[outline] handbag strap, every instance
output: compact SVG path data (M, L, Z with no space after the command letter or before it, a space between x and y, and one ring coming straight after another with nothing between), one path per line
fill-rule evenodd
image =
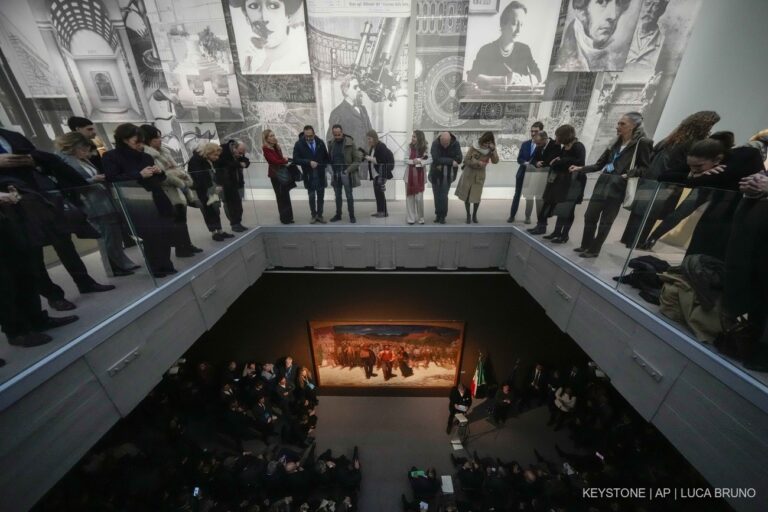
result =
M636 157L638 149L639 144L639 140L638 140L635 145L635 146L629 169L628 170L628 174L634 170L636 161Z

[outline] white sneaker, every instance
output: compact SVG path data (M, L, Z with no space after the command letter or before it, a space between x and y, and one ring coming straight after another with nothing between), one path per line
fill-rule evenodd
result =
M420 219L419 219L418 223L420 224L424 224L425 222L423 218L422 218Z

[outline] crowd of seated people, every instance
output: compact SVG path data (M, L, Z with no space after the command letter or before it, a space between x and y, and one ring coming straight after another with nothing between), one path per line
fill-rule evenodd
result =
M84 510L129 511L163 510L273 512L305 511L309 512L354 511L362 472L356 446L350 456L326 451L318 455L312 433L317 420L315 413L318 402L315 385L307 369L297 367L289 356L273 364L229 362L220 369L206 362L195 364L182 360L168 372L162 381L136 409L92 449L73 470L37 504L34 510Z
M137 126L129 123L119 125L114 132L114 149L101 153L96 146L97 133L92 120L74 116L67 121L71 131L55 138L56 154L40 150L21 134L0 128L0 234L4 241L0 250L0 286L4 291L0 300L0 327L11 345L25 347L42 345L53 340L45 331L77 321L76 315L52 317L42 308L40 297L47 299L48 307L57 311L72 311L78 306L66 298L64 289L52 279L45 262L44 247L51 247L81 294L112 291L116 285L99 283L92 277L71 238L96 239L106 275L115 278L133 275L140 266L126 254L126 248L142 243L149 270L154 277L160 278L177 273L170 255L173 246L177 258L193 257L203 250L192 244L187 223L188 207L200 207L207 221L209 211L222 205L233 231L242 232L247 229L242 223L243 171L249 164L244 143L233 140L214 145L220 158L217 164L200 171L210 178L210 190L200 191L198 170L190 161L190 173L186 172L162 143L162 133L152 125ZM213 238L220 241L233 236L219 231ZM210 194L216 195L215 206L210 199Z
M670 500L645 500L585 498L581 490L587 488L707 488L708 484L659 432L654 426L647 422L623 399L596 365L575 366L563 371L537 363L528 372L513 370L512 375L501 385L511 390L514 411L539 403L548 405L553 412L548 425L567 429L574 448L565 450L556 443L553 447L559 459L549 460L540 454L541 446L530 446L532 464L526 464L511 460L503 461L492 453L481 457L476 451L465 457L450 455L455 468L453 497L440 496L441 482L434 469L421 470L413 466L408 472L412 498L402 495L403 510L417 512L422 510L455 511L551 511L560 512L595 511L670 510ZM703 501L674 501L674 511L703 510ZM707 511L731 510L725 502L706 500ZM566 411L558 404L567 400L565 393L572 398Z

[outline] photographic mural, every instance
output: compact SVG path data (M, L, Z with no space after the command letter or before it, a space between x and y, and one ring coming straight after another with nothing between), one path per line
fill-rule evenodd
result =
M314 367L319 385L326 387L389 388L450 388L456 384L460 365L463 346L464 323L455 321L386 321L370 322L314 321L309 324Z
M541 120L550 131L565 122L574 125L592 160L612 136L616 117L631 109L644 113L646 130L652 135L670 92L702 0L296 0L77 0L31 0L27 2L0 2L0 124L29 136L41 149L52 149L52 139L67 131L66 118L74 114L92 119L107 146L117 123L155 123L175 157L183 163L198 142L236 137L245 140L252 160L260 161L261 131L271 127L285 146L291 146L303 124L313 124L320 136L327 137L331 125L338 122L361 146L367 130L374 129L400 159L414 129L424 130L429 138L446 129L467 141L486 130L495 131L502 160L513 161L532 121Z

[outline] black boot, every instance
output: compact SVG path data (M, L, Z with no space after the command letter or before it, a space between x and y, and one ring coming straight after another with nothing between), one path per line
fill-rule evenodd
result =
M477 216L477 214L479 207L479 203L477 203L473 205L472 223L479 223Z

